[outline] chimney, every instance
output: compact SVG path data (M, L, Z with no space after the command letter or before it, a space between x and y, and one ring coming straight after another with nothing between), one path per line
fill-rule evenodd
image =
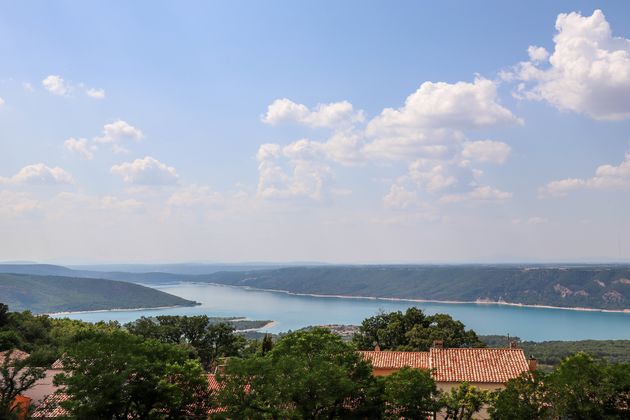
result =
M513 340L512 339L509 343L509 347L510 349L514 349L518 348L517 341Z
M380 352L381 350L379 345L377 344L374 349L375 352Z
M531 356L528 361L529 365L529 371L531 372L535 372L537 369L537 359L532 356Z
M443 340L434 340L433 343L433 348L441 349L444 348L444 344Z

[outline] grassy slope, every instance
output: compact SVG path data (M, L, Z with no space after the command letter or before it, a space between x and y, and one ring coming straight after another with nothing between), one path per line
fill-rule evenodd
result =
M529 268L509 266L338 266L334 267L301 267L239 273L220 273L204 276L204 280L218 283L288 291L299 293L420 299L467 301L487 300L536 305L547 305L565 307L585 307L605 309L629 309L630 303L630 266L596 266L561 268Z
M99 279L92 279L71 277L10 274L0 274L0 302L6 303L12 311L30 310L36 313L89 310L97 310L117 308L127 309L149 307L176 306L192 306L194 302L153 289L131 283Z

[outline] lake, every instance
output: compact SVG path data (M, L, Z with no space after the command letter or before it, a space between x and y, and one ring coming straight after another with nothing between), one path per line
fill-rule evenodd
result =
M374 299L354 299L301 296L282 293L208 284L188 283L170 285L150 286L180 297L201 302L201 306L148 310L110 311L76 313L60 316L87 321L114 320L124 323L132 321L142 316L174 315L242 316L250 319L273 320L277 323L264 331L275 333L298 329L310 325L339 324L359 324L364 318L375 315L379 311L390 311L403 310L412 306L420 308L428 314L447 313L459 320L479 334L508 334L532 341L557 340L605 339L630 339L630 313L619 313L508 306L492 304L468 304L422 303L406 301L393 301Z

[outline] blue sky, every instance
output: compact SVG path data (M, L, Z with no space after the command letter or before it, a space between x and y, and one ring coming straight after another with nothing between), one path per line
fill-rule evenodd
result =
M120 2L94 3L35 1L3 3L0 15L0 229L0 259L73 262L164 261L496 262L630 260L630 221L630 20L630 6L624 2L542 2L538 5L501 2L375 2Z

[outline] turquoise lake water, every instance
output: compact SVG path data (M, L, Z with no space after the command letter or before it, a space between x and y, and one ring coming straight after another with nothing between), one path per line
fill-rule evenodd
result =
M278 292L272 292L206 284L181 283L156 287L161 290L184 298L201 302L202 306L150 310L112 311L77 313L62 316L86 321L115 320L125 324L142 316L173 315L241 316L252 319L277 321L275 326L260 331L282 332L312 325L337 324L358 324L365 318L382 311L404 310L414 305L429 314L446 312L480 334L508 334L532 341L557 340L605 339L630 339L630 313L616 313L523 307L488 304L465 304L421 303L405 301L392 301L373 299L354 299L299 296Z

